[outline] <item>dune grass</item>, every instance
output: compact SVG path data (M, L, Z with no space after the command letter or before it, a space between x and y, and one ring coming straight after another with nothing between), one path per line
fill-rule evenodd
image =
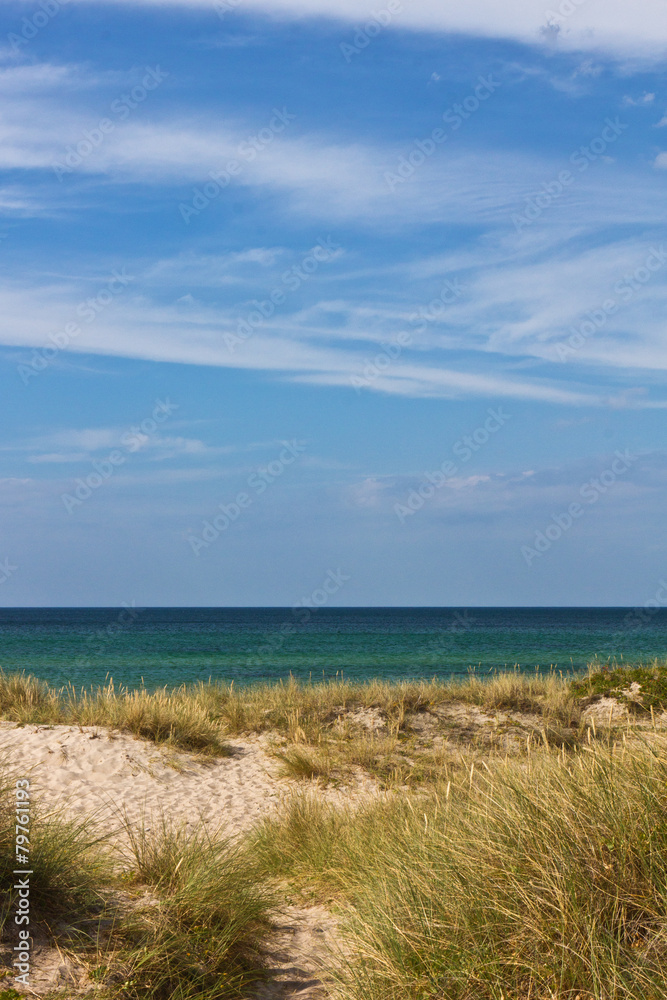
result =
M574 697L591 699L597 696L612 697L624 704L634 713L650 712L652 708L659 711L667 711L667 670L656 661L650 665L630 666L606 665L590 670L586 676L573 681L571 688Z
M202 699L225 724L230 733L276 731L291 737L299 733L308 740L346 711L358 709L378 709L392 729L403 730L408 715L438 708L457 701L491 709L503 709L528 712L568 725L579 720L576 699L570 691L570 679L552 672L525 674L515 670L482 677L472 673L465 680L445 681L432 680L399 682L375 680L356 683L341 680L306 683L291 678L286 682L253 685L245 688L215 684L198 688Z
M259 942L268 925L266 913L272 898L268 888L257 879L256 869L238 847L231 846L222 836L200 828L193 832L173 826L164 818L154 830L128 828L130 851L125 877L126 886L145 893L148 889L148 898L118 921L106 949L116 949L112 962L102 953L98 967L107 981L124 977L122 997L132 1000L219 1000L247 996L247 990L264 976Z
M582 705L603 691L618 691L636 675L651 686L646 707L662 705L667 688L665 667L655 664L630 670L591 673L588 678L573 679L553 672L525 674L515 670L483 677L472 673L464 680L349 683L341 679L312 683L295 681L257 684L242 688L216 681L172 688L129 690L112 685L78 691L71 687L56 689L29 675L0 673L0 717L18 724L63 724L102 727L131 734L176 749L215 757L231 753L225 738L267 733L287 744L277 748L285 775L338 781L361 768L383 784L422 783L437 779L445 757L431 737L438 735L456 741L456 727L447 727L447 708L468 706L494 715L512 713L557 746L577 742L581 731ZM428 737L414 722L422 717L433 730ZM495 737L490 731L481 735L485 750ZM363 713L372 713L372 724L364 725ZM496 732L498 747L503 743L503 733ZM464 731L464 742L471 743L470 734Z
M351 957L332 964L333 996L343 1000L522 1000L548 998L562 1000L657 1000L667 995L667 745L663 741L608 748L599 745L567 755L542 746L525 761L498 761L420 796L392 796L355 813L332 810L313 797L296 800L287 815L262 827L252 846L253 856L261 859L270 877L287 879L304 893L336 906L343 915L345 950Z
M114 869L105 847L104 840L89 819L64 819L60 814L45 814L34 800L30 804L30 849L29 853L31 913L37 920L48 923L65 919L74 924L79 917L84 920L101 910L104 901L99 889L112 878ZM15 777L9 768L0 762L0 921L3 928L13 916L17 895L13 888L15 882L17 818L14 794Z
M34 813L32 858L35 914L39 926L88 965L96 1000L236 1000L251 997L265 974L262 948L272 907L281 892L327 904L341 916L344 953L331 958L328 992L332 1000L650 1000L667 997L667 737L654 725L585 729L581 712L590 701L640 685L640 723L650 706L661 708L665 667L655 665L592 671L587 678L510 674L458 682L275 684L236 690L232 685L202 684L170 691L57 691L26 675L0 675L0 714L13 721L108 726L183 749L221 754L227 735L270 732L287 775L326 782L345 776L345 768L360 767L387 790L359 808L332 808L314 793L297 795L284 813L232 846L218 833L173 826L165 819L152 826L127 827L125 854L119 857L89 824ZM514 756L470 743L455 756L415 723L462 704L492 712L523 713L530 722L522 753ZM13 812L0 792L0 913L6 923L12 903ZM7 768L0 786L12 787Z
M224 742L219 722L213 718L203 703L202 688L190 689L184 686L174 689L160 688L155 691L116 689L112 682L105 686L78 692L71 687L57 689L26 673L10 674L0 671L0 717L18 724L64 724L107 727L179 749L210 755L223 755L229 752Z
M63 954L75 956L78 966L87 968L92 986L72 996L112 1000L239 1000L265 975L260 943L268 925L266 913L273 896L241 850L214 833L201 829L193 833L164 821L152 831L127 827L129 848L121 854L86 821L65 820L58 814L40 816L37 810L31 819L30 933L55 944ZM0 801L0 910L7 976L17 933L12 921L15 908L14 812L9 779ZM0 1000L18 997L12 985L0 986ZM51 996L63 999L62 991L54 990Z

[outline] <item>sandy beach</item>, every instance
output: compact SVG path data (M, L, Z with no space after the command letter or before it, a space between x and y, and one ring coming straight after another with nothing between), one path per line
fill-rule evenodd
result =
M29 778L33 800L43 812L58 812L77 819L87 817L121 850L128 844L127 828L143 826L148 832L163 820L193 830L204 824L214 835L235 839L266 818L277 814L302 783L279 775L280 763L270 752L277 741L274 733L231 740L229 757L209 758L165 748L132 736L96 727L34 725L18 726L3 721L0 725L0 759L12 775ZM335 919L324 907L294 905L286 901L274 915L275 927L266 943L266 954L272 973L272 983L258 986L254 995L259 1000L298 996L304 1000L322 995L319 973L330 948L338 948ZM54 988L77 992L90 986L84 967L39 936L33 959L29 995L41 996ZM357 781L342 788L318 788L318 795L333 804L357 803L379 793L375 782L360 775Z
M540 809L546 786L558 807L544 814L549 851L536 841L532 858L544 859L558 842L564 851L582 835L582 850L560 863L589 865L586 843L599 836L597 822L613 828L618 810L606 814L607 793L599 793L599 821L591 813L589 834L580 829L585 813L576 805L582 779L587 787L586 810L592 810L598 794L598 769L617 759L608 781L620 781L630 818L637 814L630 801L648 781L663 786L660 773L653 773L653 745L662 754L667 716L663 709L664 670L656 666L616 674L602 672L572 683L552 675L542 679L505 674L482 683L473 678L453 689L434 683L249 689L240 694L207 688L66 703L30 679L5 680L5 709L17 714L0 723L0 763L9 786L28 778L36 828L61 818L86 821L115 874L99 881L100 907L78 912L76 906L30 924L34 940L28 989L11 978L10 933L4 943L2 986L39 998L153 996L146 992L125 992L113 969L134 968L141 957L134 949L131 967L123 957L122 934L137 917L147 929L178 897L177 871L200 835L206 838L203 858L227 841L241 859L240 877L271 890L260 921L256 925L255 977L243 982L242 1000L315 1000L336 995L333 980L358 960L366 932L381 978L386 946L373 953L375 932L367 921L361 939L349 938L356 912L364 912L367 876L373 886L379 879L401 878L400 887L383 889L365 919L382 921L383 898L387 900L387 931L394 934L395 912L411 897L413 866L424 868L419 891L432 908L456 897L432 887L442 877L439 858L450 842L448 808L460 846L452 872L470 865L467 878L476 879L475 851L480 847L466 825L470 808L481 831L497 815L503 852L519 850L514 838L516 822L525 822L524 840L534 834L534 808ZM157 870L145 868L136 843L157 844L166 827L175 835ZM218 904L229 898L224 878L206 904L211 921ZM538 798L520 814L515 813L513 788ZM197 928L183 923L187 949L198 947ZM427 850L430 836L440 837L432 871ZM84 725L95 713L117 724ZM605 834L603 848L622 842L617 832ZM385 871L380 857L397 852L394 866ZM74 886L79 876L70 859L67 877ZM432 947L428 920L420 948ZM208 916L199 917L207 941L211 930ZM411 908L403 918L408 928L416 918ZM57 881L47 883L57 903ZM610 868L601 856L601 880ZM489 859L489 872L497 872L495 856ZM225 856L217 871L233 865ZM170 944L160 961L171 961ZM215 869L205 869L204 887Z

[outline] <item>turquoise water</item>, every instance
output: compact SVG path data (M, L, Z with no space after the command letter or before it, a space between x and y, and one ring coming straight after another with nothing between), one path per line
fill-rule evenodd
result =
M175 684L209 678L234 681L238 684L296 676L305 679L331 678L342 671L348 679L440 677L464 676L471 668L483 673L504 668L573 670L583 668L593 659L623 658L630 661L667 657L667 609L587 608L461 608L243 609L225 608L75 609L39 609L0 609L0 665L6 670L24 669L55 684L72 683L78 686L102 683L111 675L116 683L129 686Z

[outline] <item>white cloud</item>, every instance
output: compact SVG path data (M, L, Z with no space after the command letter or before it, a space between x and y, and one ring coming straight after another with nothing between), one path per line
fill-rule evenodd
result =
M655 98L655 93L651 93L645 92L640 98L633 98L627 95L623 97L622 105L626 107L635 106L644 106L653 102Z
M327 135L289 135L289 127L251 162L241 162L241 170L231 183L289 197L289 209L308 217L371 223L401 220L411 225L427 218L432 222L508 224L512 213L521 211L527 198L569 165L570 150L556 163L516 153L468 149L462 136L441 148L404 181L396 179L401 157L410 152L410 144L339 143ZM97 174L105 182L110 178L117 183L183 184L182 193L172 206L175 217L194 204L194 195L210 179L209 175L239 156L239 143L261 125L247 123L223 128L212 122L198 126L170 121L148 124L136 121L120 125L66 177L69 191L78 178ZM584 174L575 171L575 182L554 208L542 215L539 227L557 224L563 219L565 203L576 208L577 223L654 222L657 206L667 199L663 186L609 172L609 165L599 162ZM0 126L6 138L0 152L0 168L52 170L55 162L62 163L68 146L75 145L92 122L79 114L57 114L48 102L16 101L0 109ZM216 197L196 211L215 211ZM52 184L49 197L57 202L60 189ZM627 199L628 188L633 188L633 199ZM95 197L87 187L86 199Z
M636 4L611 3L607 0L587 0L575 6L555 0L551 7L528 0L513 0L500 4L495 0L454 0L445 4L440 0L403 0L401 8L392 18L390 29L403 29L463 33L487 37L502 37L533 43L544 42L543 30L552 22L557 28L555 43L568 49L605 50L621 54L661 54L664 49L664 3L660 0L637 0ZM242 0L242 4L229 4L229 17L238 9L244 12L259 12L278 18L300 19L328 17L345 23L350 27L362 26L371 19L373 7L364 0ZM216 11L212 0L141 0L147 5L163 8L168 4L185 8L203 8ZM136 4L137 0L76 0L81 3L99 2L108 5Z
M567 233L526 243L488 235L465 250L370 269L360 280L354 269L317 275L258 325L251 337L230 347L224 335L235 333L243 312L225 287L207 283L207 303L180 294L191 279L193 257L166 259L142 276L140 266L127 265L137 280L89 325L79 320L80 332L52 363L66 366L73 352L158 361L265 371L296 381L353 388L357 379L400 331L410 330L412 338L387 367L384 360L363 389L407 396L493 396L578 405L624 405L640 407L663 405L657 396L633 392L649 372L667 371L667 354L662 321L667 305L667 250L661 243L635 239L592 248L569 238ZM104 283L100 277L89 286L73 280L61 286L37 279L29 286L0 286L0 344L39 349L49 343L49 336L77 318L76 304ZM268 264L262 252L251 250L234 256L252 268L242 299L265 298L291 257ZM111 432L91 431L42 443L41 453L56 454L116 446ZM431 308L447 274L459 282L463 293L436 313ZM156 454L195 454L205 446L181 437L153 447ZM590 320L610 298L616 307L594 328ZM582 328L587 332L564 357L557 350ZM429 310L428 322L414 323L419 307ZM18 380L20 363L31 364L28 352L16 359ZM49 378L48 370L34 378ZM332 286L340 295L330 298Z
M660 169L667 169L667 152L661 152L656 158L654 162L654 166Z

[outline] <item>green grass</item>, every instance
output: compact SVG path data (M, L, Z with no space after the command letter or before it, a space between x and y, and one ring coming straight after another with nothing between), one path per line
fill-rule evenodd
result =
M258 882L256 869L239 849L224 839L201 828L193 833L162 820L154 831L128 828L131 852L126 877L127 886L150 891L150 905L140 904L119 922L106 949L116 948L116 959L111 964L103 954L99 963L107 979L124 977L123 996L131 1000L222 1000L245 996L250 985L264 977L258 943L268 924L266 913L272 898L266 886Z
M31 821L30 931L45 934L66 954L73 954L88 970L95 988L84 995L106 1000L237 1000L266 975L260 944L268 926L266 914L273 896L245 855L222 838L202 829L191 832L163 821L155 830L129 828L129 849L122 858L84 822L67 821L56 815L40 817L36 812ZM3 918L3 944L14 947L14 855L13 802L4 795L0 828L0 902ZM9 985L0 995L13 996Z
M43 815L34 799L31 806L30 841L30 901L32 917L48 925L65 919L70 926L76 927L79 920L84 921L99 913L105 904L102 889L113 877L114 868L104 841L89 819L64 819L58 815ZM3 928L8 920L12 921L16 896L12 887L17 877L12 873L17 866L15 850L16 820L12 779L5 774L0 795L0 896Z
M344 915L344 940L352 958L332 970L337 983L332 995L343 1000L487 1000L542 998L565 1000L657 1000L667 995L667 751L664 741L651 746L596 748L567 755L543 748L532 754L529 762L496 761L425 795L393 796L356 813L332 810L313 798L296 801L286 816L263 827L251 848L269 875L337 908Z
M588 676L574 681L571 686L572 693L577 698L613 697L635 712L650 712L652 707L661 711L667 710L667 669L656 661L654 664L630 667L621 667L614 665L610 668L605 666L589 672ZM632 684L638 684L640 690L636 693L631 692Z

